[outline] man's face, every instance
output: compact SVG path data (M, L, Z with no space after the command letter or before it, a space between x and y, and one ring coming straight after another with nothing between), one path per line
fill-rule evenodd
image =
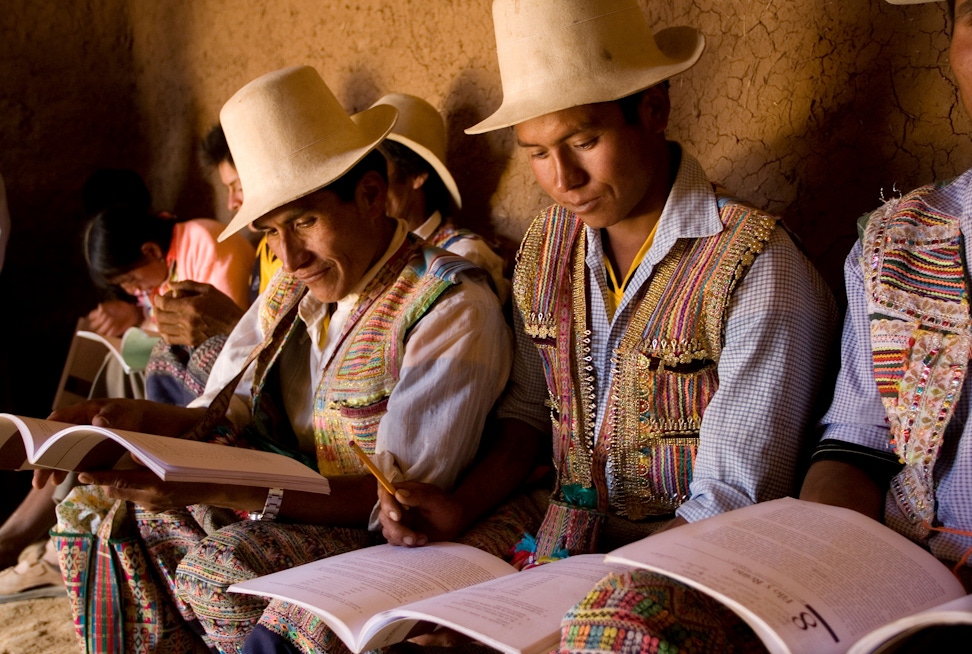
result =
M952 69L959 87L961 100L967 112L972 113L972 0L957 0L955 7L954 21L950 49L950 60Z
M254 228L265 235L271 251L281 260L283 269L304 283L315 298L324 303L335 302L345 297L355 288L379 255L376 234L380 232L377 214L364 206L358 197L347 203L342 202L333 191L321 190L282 207L253 222ZM384 220L384 201L382 197L380 220ZM380 192L384 195L385 189L382 183Z
M221 182L227 188L227 208L231 211L235 212L243 205L243 193L238 174L234 165L224 160L219 163L217 168Z
M664 162L665 151L664 130L667 123L667 95L665 95L665 110L656 116L644 112L638 124L627 123L619 105L613 102L579 106L529 120L515 126L518 144L526 150L534 173L540 185L554 201L574 212L587 225L593 228L610 227L626 219L661 210L667 196L668 174Z

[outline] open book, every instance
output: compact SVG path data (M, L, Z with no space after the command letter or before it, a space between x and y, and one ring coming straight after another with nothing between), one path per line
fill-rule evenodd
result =
M330 493L327 479L298 461L276 453L86 425L76 425L0 413L0 469L52 468L61 470L88 471L108 469L123 466L132 454L164 481L201 482L217 482L234 485L272 487L318 493Z
M936 617L908 618L919 612L942 608L943 604L966 596L963 587L947 568L924 549L890 529L854 511L786 498L752 506L664 532L615 550L606 557L610 561L641 567L669 576L709 594L726 604L749 624L771 652L824 654L845 652L858 643L854 652L864 654L917 621L960 619L972 603L966 598L965 609L946 611Z
M577 556L521 572L496 557L469 546L452 543L435 543L418 549L381 545L351 552L230 586L230 591L282 599L301 606L320 616L354 653L404 641L417 622L425 621L448 627L503 652L532 654L549 651L559 643L561 618L598 581L612 571L623 571L627 566L606 564L603 555Z
M125 373L129 374L134 371L141 371L146 368L151 352L155 345L161 338L159 334L152 332L147 332L138 327L130 327L121 337L105 336L89 330L77 330L77 336L104 344L122 366Z

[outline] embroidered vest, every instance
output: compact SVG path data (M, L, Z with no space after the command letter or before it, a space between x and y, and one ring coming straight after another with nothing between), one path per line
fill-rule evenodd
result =
M615 371L599 439L594 434L597 415L594 373L590 351L585 275L586 231L573 213L554 205L543 212L530 227L519 250L513 295L524 320L525 330L539 349L548 388L559 486L577 485L597 488L598 508L633 520L672 513L688 496L702 415L718 384L716 365L721 354L726 308L734 288L765 244L776 224L776 219L731 199L719 198L720 216L725 228L713 237L680 240L659 264L615 354ZM615 483L607 489L605 470L610 469Z
M905 467L891 482L891 495L909 523L893 527L920 540L929 535L922 521L933 526L935 517L934 466L941 447L944 430L951 418L965 378L972 349L972 337L962 241L958 218L940 213L925 204L924 197L936 187L927 185L899 199L892 200L871 214L862 235L864 285L868 300L874 377L888 417L892 446Z
M378 426L387 409L388 400L399 380L407 335L446 290L455 285L461 272L479 270L463 258L429 246L410 233L403 244L362 292L339 337L338 345L317 382L313 415L316 449L316 468L325 476L363 474L368 472L347 445L352 439L368 454L374 454ZM276 363L286 344L302 324L297 317L298 304L307 291L304 285L289 275L279 275L270 290L260 319L265 330L275 324L284 337L277 339L280 344L260 355L255 364L253 392L254 420L261 446L295 456L297 441L282 410Z

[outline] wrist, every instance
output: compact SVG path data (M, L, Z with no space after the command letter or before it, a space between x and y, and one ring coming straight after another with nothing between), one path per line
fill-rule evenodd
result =
M259 521L274 521L278 516L283 500L283 489L279 488L268 489L264 505L259 511L250 511L248 515L250 520Z

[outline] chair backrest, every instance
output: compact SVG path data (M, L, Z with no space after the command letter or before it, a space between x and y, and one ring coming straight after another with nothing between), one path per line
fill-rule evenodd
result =
M51 410L55 410L88 400L93 384L105 362L109 349L104 343L79 336L77 332L88 329L87 318L81 317L78 321L71 343Z

